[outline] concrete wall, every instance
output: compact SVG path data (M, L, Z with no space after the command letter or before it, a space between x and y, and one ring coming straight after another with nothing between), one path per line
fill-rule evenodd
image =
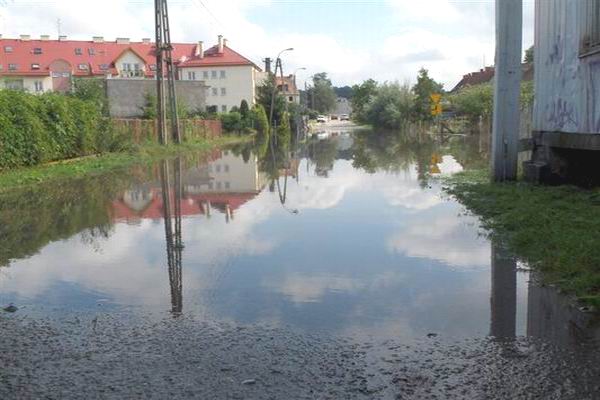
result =
M156 96L156 81L152 79L122 79L106 79L106 88L109 104L109 111L111 116L117 118L128 118L141 117L143 113L142 109L146 102L146 96L148 93ZM206 86L203 81L176 81L176 88L178 101L185 105L189 110L194 110L199 109L204 110L206 106Z
M588 2L598 0L536 0L535 47L535 86L536 96L533 129L537 131L575 133L600 134L600 53L581 57L581 48L586 32L586 26L590 17L587 12Z
M230 111L233 106L239 107L242 100L246 100L250 106L255 104L256 69L252 66L230 66L226 67L220 66L205 66L199 67L180 68L179 73L180 80L189 82L188 72L195 72L195 76L196 80L202 80L210 87L207 92L206 103L207 106L217 106L218 112L223 112L223 106L226 107L225 111ZM221 71L225 71L225 78L221 78ZM213 78L212 71L216 71L217 77ZM222 94L222 89L225 89L225 94ZM216 93L212 90L216 88Z

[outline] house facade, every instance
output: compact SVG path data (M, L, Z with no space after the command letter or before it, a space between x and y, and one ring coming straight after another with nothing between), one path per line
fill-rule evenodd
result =
M571 181L575 178L598 182L600 172L600 2L596 0L536 0L535 45L534 57L535 71L535 100L533 122L534 149L532 160L525 164L525 176L534 181Z
M20 39L9 39L0 37L0 88L20 89L35 93L50 91L71 91L72 78L93 77L111 79L154 79L156 75L156 65L155 46L150 39L144 39L140 42L133 42L126 38L118 38L114 41L105 41L103 37L95 37L90 41L67 40L64 35L53 41L46 35L33 39L28 35L21 35ZM206 106L214 108L219 112L229 111L233 106L239 106L242 100L246 100L252 106L255 101L255 92L260 70L253 62L228 47L225 39L219 35L218 44L204 51L202 42L194 43L174 43L172 53L177 72L177 79L185 81L202 81L206 86ZM203 87L196 83L193 87Z
M195 47L192 56L180 59L177 65L179 79L186 81L200 80L205 82L209 87L206 95L207 107L219 112L228 112L234 107L239 107L243 99L251 106L255 104L256 92L256 86L260 83L261 69L251 61L227 46L227 41L220 35L217 44L205 50L203 42L199 42Z

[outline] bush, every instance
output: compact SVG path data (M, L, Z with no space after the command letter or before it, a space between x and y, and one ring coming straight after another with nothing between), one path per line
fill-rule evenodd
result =
M111 130L108 120L102 115L102 109L99 103L74 96L55 93L46 93L39 96L20 91L0 90L0 169L4 169L87 155L112 150L116 147L124 146L124 138L117 138Z
M366 121L376 127L391 129L398 129L403 127L410 122L414 105L414 97L408 85L401 85L397 83L384 83L378 87L375 95L368 104L366 108Z
M223 130L227 132L233 132L238 133L244 128L242 119L242 115L238 112L234 111L233 112L225 113L218 115L222 123Z
M473 122L478 121L480 117L488 117L492 115L494 92L491 84L483 84L468 87L463 89L457 93L450 96L450 102L457 114L466 117Z

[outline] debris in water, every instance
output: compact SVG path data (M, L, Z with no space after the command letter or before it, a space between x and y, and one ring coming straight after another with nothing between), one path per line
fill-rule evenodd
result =
M427 336L429 338L433 338L438 336L438 334L436 333L428 333Z
M254 379L247 379L242 382L243 385L252 385L256 384L256 380Z
M17 311L19 309L13 304L11 303L7 306L2 309L6 312L10 312L12 313Z

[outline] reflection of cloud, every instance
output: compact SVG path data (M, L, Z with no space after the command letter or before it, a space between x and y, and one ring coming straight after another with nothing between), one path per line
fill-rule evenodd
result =
M351 292L363 288L364 284L354 279L346 277L320 276L308 276L297 274L292 274L284 278L283 282L273 282L266 284L278 292L290 298L293 303L319 302L327 292Z
M490 259L490 251L489 244L477 235L477 230L467 224L471 222L477 226L477 220L473 217L463 217L459 219L454 215L448 213L444 216L419 216L400 232L389 238L387 243L389 251L401 253L408 256L435 259L456 267L470 268L489 265Z

